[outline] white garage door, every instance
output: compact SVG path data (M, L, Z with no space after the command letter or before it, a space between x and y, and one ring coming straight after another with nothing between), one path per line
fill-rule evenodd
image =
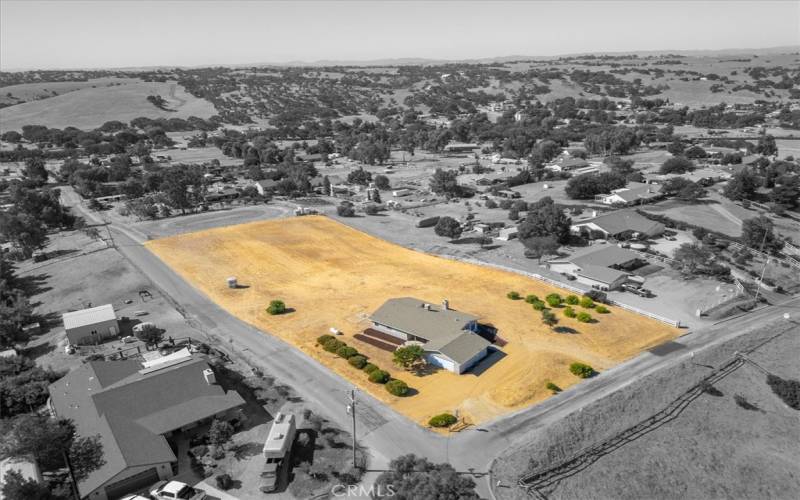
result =
M443 368L451 371L455 371L455 363L441 355L432 353L427 355L426 354L426 359L429 364Z

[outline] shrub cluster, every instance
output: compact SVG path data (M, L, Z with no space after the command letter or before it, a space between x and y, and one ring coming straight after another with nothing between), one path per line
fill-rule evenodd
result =
M568 306L564 308L563 312L566 317L570 318L574 318L578 315L577 314L573 308L569 306Z
M334 336L325 334L317 338L317 342L325 351L337 354L340 357L347 360L350 365L365 372L368 376L369 381L379 384L386 384L387 391L396 396L405 396L409 391L409 387L405 382L391 378L388 372L380 369L379 367L367 361L367 357L361 354L354 348L339 340Z
M390 373L380 369L376 369L370 373L368 378L370 382L384 384L388 382L390 378Z
M578 362L573 362L575 363L570 364L569 369L571 373L581 378L588 378L594 375L595 373L594 369L590 366L586 364Z
M602 314L606 314L610 313L610 310L606 307L602 305L599 305L595 307L595 311L598 313Z
M512 300L518 300L521 298L519 293L515 291L512 291L507 293L507 298L511 299Z
M560 295L556 293L552 293L548 295L545 299L548 305L552 307L557 307L561 306L563 300L562 299Z
M558 386L552 382L548 381L545 386L546 388L554 393L557 393L562 391L562 389Z
M538 311L542 311L546 308L546 304L540 300L536 300L538 301L533 302L532 306L534 310Z
M575 295L569 295L565 298L565 302L570 305L575 305L579 304L580 299Z
M456 423L457 419L454 415L447 413L437 415L433 416L429 421L429 426L440 428L444 427L448 427Z
M596 305L595 304L592 298L588 296L583 296L580 300L580 306L586 308L592 308Z
M386 383L385 387L388 392L396 396L404 396L408 393L409 387L405 382L396 379L392 379Z
M284 302L280 300L272 300L266 310L267 313L271 315L277 315L282 314L286 312L286 307Z
M352 366L358 369L363 369L367 364L367 358L362 355L354 355L348 359L348 363Z
M525 297L525 302L531 304L535 304L533 303L539 302L539 298L536 295L530 294Z
M585 312L581 312L577 314L577 319L579 322L588 323L592 321L592 317L589 313Z

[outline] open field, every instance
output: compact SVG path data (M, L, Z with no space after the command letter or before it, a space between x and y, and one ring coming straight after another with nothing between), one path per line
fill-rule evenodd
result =
M677 417L625 444L573 475L566 477L541 493L552 499L582 498L647 499L795 498L797 491L800 459L798 413L780 400L766 384L766 375L756 366L746 363L713 386L720 392L702 394ZM495 477L507 486L495 490L498 500L530 499L515 483L529 467L545 467L583 448L600 442L649 417L731 357L737 351L744 352L756 347L749 357L765 369L785 379L800 379L796 358L800 343L796 333L799 323L779 320L697 355L674 367L648 376L554 424L534 431L525 443L509 448L493 465ZM738 405L734 396L740 396L752 406L746 408Z
M47 82L27 83L0 87L0 104L5 104L12 105L51 97L86 88L111 86L138 82L140 80L133 78L123 78L110 77L106 78L101 78L91 79L84 81L69 81Z
M148 242L146 246L191 283L236 316L291 343L415 421L424 423L432 414L458 409L476 424L549 397L544 385L547 379L565 388L580 381L566 370L569 363L579 359L602 371L640 352L677 336L678 330L634 314L612 308L612 314L599 316L597 324L582 324L558 314L561 326L573 329L574 333L555 333L540 323L539 314L523 301L510 301L504 296L511 290L543 296L561 290L518 275L451 261L399 247L323 217L306 217L225 227ZM442 370L420 377L393 368L389 354L350 338L369 325L365 318L389 297L410 296L437 303L446 297L455 309L474 314L497 327L501 336L509 341L502 354L494 355L461 377ZM405 398L392 397L382 387L368 383L365 374L350 367L344 360L315 347L315 339L333 327L340 329L350 343L395 377L404 380L419 393ZM263 309L275 297L284 300L293 311L281 316L268 316ZM244 287L230 290L224 280L235 275Z
M138 117L163 118L187 118L191 116L207 118L217 113L212 104L189 94L181 87L174 82L144 82L138 81L120 85L83 88L45 99L14 105L0 110L0 131L21 130L24 125L32 124L60 128L71 126L87 130L97 128L107 121L116 120L127 122ZM167 101L168 108L175 111L163 111L146 100L148 95L159 95Z

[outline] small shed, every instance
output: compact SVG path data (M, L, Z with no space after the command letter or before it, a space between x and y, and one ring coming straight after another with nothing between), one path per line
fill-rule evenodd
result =
M118 335L119 331L118 323L115 311L111 304L107 304L100 306L71 312L63 313L62 318L66 334L70 344L77 345L83 345L96 344L108 338L113 337Z

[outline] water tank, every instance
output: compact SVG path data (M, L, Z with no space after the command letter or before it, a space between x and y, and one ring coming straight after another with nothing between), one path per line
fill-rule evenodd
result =
M227 284L229 288L237 288L237 281L236 277L230 277L228 278L227 279Z

